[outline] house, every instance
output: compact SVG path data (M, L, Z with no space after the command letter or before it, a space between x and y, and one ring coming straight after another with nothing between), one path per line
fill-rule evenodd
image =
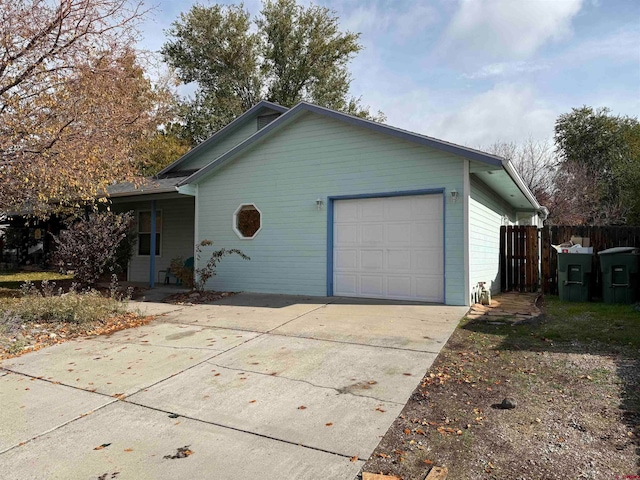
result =
M120 183L109 191L115 209L136 211L138 245L129 266L128 280L156 282L173 257L192 257L196 240L211 239L215 248L239 248L252 259L248 261L228 256L219 264L217 275L206 284L208 289L322 296L327 295L424 301L468 306L481 281L495 292L499 289L499 229L505 224L537 224L544 211L511 164L500 157L302 102L290 109L262 101L162 171L155 180L140 188Z

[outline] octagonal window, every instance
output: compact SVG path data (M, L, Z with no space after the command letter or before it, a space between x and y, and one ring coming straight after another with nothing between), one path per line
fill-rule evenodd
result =
M238 207L234 214L233 221L233 229L240 239L252 239L258 234L262 227L262 212L253 204L243 204Z

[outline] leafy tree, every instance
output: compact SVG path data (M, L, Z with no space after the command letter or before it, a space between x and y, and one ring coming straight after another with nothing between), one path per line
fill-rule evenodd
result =
M134 221L132 213L116 214L112 212L100 212L92 214L87 218L79 219L70 224L68 229L61 231L59 235L54 237L56 248L52 261L63 273L73 269L75 275L75 279L85 285L93 285L105 272L116 273L129 261L133 251L133 243L126 238L131 229Z
M597 225L614 224L640 221L640 201L635 191L640 183L640 125L637 119L625 116L613 116L607 108L594 109L584 105L558 117L555 127L555 141L559 160L558 171L561 181L556 186L556 195L560 196L565 195L563 189L580 192L585 186L589 187L582 223ZM582 198L574 198L574 202L582 202Z
M114 180L125 179L137 173L133 156L141 140L153 134L169 115L170 96L166 90L155 88L146 77L134 51L136 28L144 14L137 0L28 0L18 2L0 1L0 14L3 31L0 39L0 211L25 211L45 216L53 209L62 210L91 201Z
M139 150L136 156L138 165L137 170L142 176L153 176L187 152L190 147L189 142L174 132L175 128L159 130L153 134L145 137L139 145Z
M262 99L290 107L302 100L382 122L385 118L379 111L377 116L371 115L368 108L361 105L360 99L348 97L351 76L347 68L348 63L362 48L358 41L359 34L339 31L338 18L331 9L312 5L306 8L296 4L295 0L264 0L261 13L254 21L243 5L209 6L195 5L188 13L183 13L167 32L169 39L161 50L163 57L176 71L179 78L185 83L196 82L197 88L194 97L183 104L183 116L186 136L194 143L200 142Z

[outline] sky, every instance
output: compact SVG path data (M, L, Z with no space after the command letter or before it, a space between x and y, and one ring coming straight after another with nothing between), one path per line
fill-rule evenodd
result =
M363 49L349 65L352 76L351 93L374 111L383 111L390 125L460 144L480 148L498 142L552 141L555 118L580 106L607 107L616 115L640 116L640 0L316 0L315 4L327 7L336 12L343 30L359 33ZM196 2L161 0L153 16L143 24L141 48L158 51L165 40L164 31ZM244 5L255 17L261 9L261 0L245 0ZM308 5L308 0L298 0L299 4ZM183 87L181 91L188 95L189 89Z

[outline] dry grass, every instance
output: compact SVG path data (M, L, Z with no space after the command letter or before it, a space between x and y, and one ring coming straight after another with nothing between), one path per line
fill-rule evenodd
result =
M406 480L423 479L431 465L448 466L451 478L511 480L596 479L637 474L640 466L640 314L632 305L566 304L552 298L546 301L546 316L538 323L514 325L510 322L489 322L485 320L464 320L449 341L363 470L397 475ZM518 401L515 410L503 410L496 407L507 396Z

